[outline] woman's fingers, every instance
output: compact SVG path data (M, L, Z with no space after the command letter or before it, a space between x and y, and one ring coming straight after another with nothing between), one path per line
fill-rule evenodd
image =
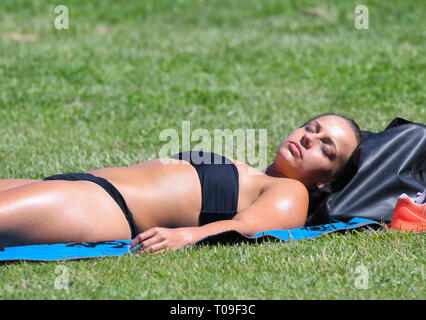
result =
M167 242L165 239L164 241L157 243L145 248L144 251L151 253L159 253L165 251L167 248Z
M168 241L164 240L159 237L153 237L143 243L142 242L139 246L132 250L132 252L141 251L149 253L158 253L162 252L167 249L168 245Z
M154 236L158 233L159 229L158 231L159 228L151 228L146 231L136 236L130 243L128 247L131 249L135 248L136 246L140 244L144 241Z
M163 251L169 249L175 250L181 247L185 244L182 234L179 230L166 228L155 227L148 230L140 234L133 239L130 243L128 247L129 251L134 252L138 251L142 251L150 253L158 253Z

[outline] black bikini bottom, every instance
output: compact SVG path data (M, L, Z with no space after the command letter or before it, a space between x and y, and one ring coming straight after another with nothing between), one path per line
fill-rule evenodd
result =
M173 155L171 158L184 160L190 163L197 171L201 185L202 197L202 206L199 218L199 226L221 220L229 220L233 218L237 212L239 189L239 176L237 168L231 160L221 155L214 153L199 151L186 151Z
M134 239L137 235L137 230L133 215L127 206L125 201L120 192L109 182L105 178L98 177L88 173L70 173L66 174L58 174L54 175L44 178L44 180L63 180L74 181L81 180L90 181L95 183L102 187L115 201L119 206L123 212L129 225L131 231L131 235Z

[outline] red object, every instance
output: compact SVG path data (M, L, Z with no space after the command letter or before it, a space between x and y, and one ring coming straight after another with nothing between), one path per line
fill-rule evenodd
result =
M401 231L416 232L426 231L426 203L420 204L415 203L412 199L413 198L406 197L402 198L399 198L397 202L394 210L393 217L391 222L386 228L393 228L401 230Z

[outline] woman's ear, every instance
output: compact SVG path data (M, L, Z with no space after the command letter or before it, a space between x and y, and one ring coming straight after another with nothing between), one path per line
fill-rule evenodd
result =
M307 186L307 189L310 191L314 191L318 189L320 189L326 186L327 185L326 182L320 181L318 182L310 184L312 185Z
M319 189L324 188L326 186L326 182L320 181L316 183L316 188Z
M318 190L319 189L326 187L330 187L332 181L322 180L321 180L319 181L315 184L315 186Z

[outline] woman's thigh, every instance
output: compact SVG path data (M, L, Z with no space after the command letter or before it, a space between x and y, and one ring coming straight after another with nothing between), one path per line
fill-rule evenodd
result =
M126 218L118 205L103 188L93 182L85 181L42 181L0 192L0 246L51 243L102 241L109 240L130 239L130 230Z

